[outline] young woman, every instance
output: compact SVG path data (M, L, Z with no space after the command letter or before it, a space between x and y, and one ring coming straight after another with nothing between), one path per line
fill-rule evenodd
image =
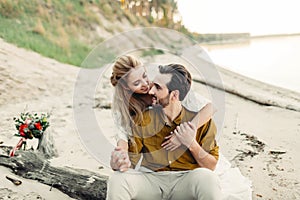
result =
M113 66L113 71L111 77L111 83L115 88L113 103L113 112L114 118L120 129L120 131L117 136L117 146L127 150L128 146L127 143L131 136L131 131L130 124L134 121L138 123L143 121L142 112L154 103L151 96L147 93L150 90L151 84L147 75L147 71L140 61L134 57L129 55L124 55L117 59ZM182 102L185 107L190 110L198 113L192 121L196 127L199 127L209 120L213 114L213 108L211 103L206 102L206 104L200 103L204 98L200 96L202 99L198 99L191 100L187 98ZM170 141L163 144L163 147L169 150L174 150L181 145L174 135L168 138Z

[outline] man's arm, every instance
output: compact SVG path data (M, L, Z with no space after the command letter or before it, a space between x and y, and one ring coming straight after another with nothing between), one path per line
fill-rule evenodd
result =
M194 158L197 162L200 167L209 168L207 169L214 170L215 168L217 163L217 159L213 156L205 151L199 144L196 140L193 140L192 144L189 147L189 149L192 154Z
M200 167L204 167L213 170L215 169L217 163L217 159L212 155L204 150L197 141L196 138L197 130L194 125L190 122L184 123L183 123L174 130L174 132L182 144L186 146L189 149L193 156L196 161Z

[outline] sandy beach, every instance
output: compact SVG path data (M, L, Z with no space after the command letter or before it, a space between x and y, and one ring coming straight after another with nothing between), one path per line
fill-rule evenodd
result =
M224 119L223 128L219 136L219 143L221 151L234 167L238 167L243 175L252 181L253 199L300 199L300 159L297 155L297 149L300 144L300 94L256 81L220 68L218 70L225 89L225 108L219 108L219 112L224 112ZM80 68L62 63L7 43L0 39L0 139L0 145L15 146L19 139L14 136L15 130L13 118L19 115L22 111L39 112L51 112L50 125L47 133L52 135L58 156L50 160L52 166L66 166L78 169L86 169L101 174L109 175L112 171L96 159L89 153L80 139L74 118L73 100L74 94L74 88ZM16 186L6 179L6 175L14 175L9 169L0 166L0 199L72 199L58 190L57 190L41 183L19 177L23 182L20 186ZM108 140L114 145L113 135L116 130L109 108L112 90L108 78L109 70L104 76L101 86L95 94L95 105L93 109L101 128L105 132ZM210 98L206 85L202 84L203 79L195 74L193 86L193 90L202 93L205 97ZM151 59L155 62L162 63L179 62L179 59L166 54L150 58L145 58L146 61ZM100 148L103 141L99 141Z

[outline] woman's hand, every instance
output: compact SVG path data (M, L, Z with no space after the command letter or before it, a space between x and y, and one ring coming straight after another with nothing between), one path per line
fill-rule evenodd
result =
M165 137L166 141L164 143L163 142L161 146L165 149L169 151L174 151L176 149L181 146L181 144L179 140L178 139L175 134L174 135L172 131L170 136Z
M128 152L121 147L116 147L114 151L112 152L111 157L110 164L112 169L114 170L118 170L122 172L126 171L130 168L131 164L130 160L129 159Z
M197 131L196 127L190 122L185 122L179 125L181 126L177 126L174 132L176 136L182 145L186 146L188 149L194 140L195 142L195 138Z

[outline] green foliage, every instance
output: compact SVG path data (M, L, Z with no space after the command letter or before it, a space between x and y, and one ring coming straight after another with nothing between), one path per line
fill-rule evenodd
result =
M142 57L151 56L152 58L152 56L164 54L164 51L160 49L156 49L152 48L150 49L144 50L142 53Z
M106 18L107 16L108 20L112 20L113 18L113 11L109 4L107 3L103 5L102 10Z
M104 49L102 49L102 46L99 46L91 52L88 57L88 60L84 60L81 65L82 68L99 68L102 66L103 66L108 63L112 63L115 59L117 55L112 51L104 47ZM98 53L101 52L101 54Z
M125 8L122 9L119 1L115 0L87 0L89 1L76 0L0 0L0 37L9 42L15 44L20 47L26 48L37 52L45 56L56 59L56 60L78 66L80 66L83 60L88 54L92 48L98 44L100 40L104 40L96 33L94 24L100 26L109 33L114 34L122 31L122 27L120 27L113 22L117 20L121 21L126 19L134 26L147 26L151 25L158 26L163 26L168 23L169 28L172 28L171 18L163 18L168 21L163 23L152 16L137 16L136 13L141 8L136 8L132 10ZM174 0L170 0L162 1L154 0L145 5L155 4L158 7L173 11L177 9ZM145 51L145 55L154 55L164 53L156 50ZM102 61L111 59L112 56L116 56L111 52L107 52L103 57ZM99 17L99 12L112 24L104 24Z
M81 35L84 39L89 31L90 24L99 22L95 15L88 11L88 7L79 1L41 0L31 0L30 2L22 0L0 0L0 37L9 42L16 44L20 47L26 48L37 52L45 56L56 59L56 60L74 65L79 66L91 49L92 44L78 39Z

